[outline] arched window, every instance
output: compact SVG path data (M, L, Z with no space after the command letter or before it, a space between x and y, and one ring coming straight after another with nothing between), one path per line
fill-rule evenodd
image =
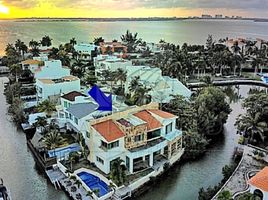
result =
M263 192L261 190L257 189L253 191L255 192L253 193L254 195L254 199L257 200L263 200Z

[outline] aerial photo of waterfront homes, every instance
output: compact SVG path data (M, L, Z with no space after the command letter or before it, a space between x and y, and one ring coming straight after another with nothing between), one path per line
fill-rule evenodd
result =
M248 1L176 0L124 0L91 1L87 0L22 0L16 1L0 0L0 200L191 200L268 200L268 12L268 2L255 0Z

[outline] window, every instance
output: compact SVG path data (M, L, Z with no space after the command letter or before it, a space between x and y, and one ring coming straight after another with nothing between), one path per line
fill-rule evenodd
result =
M77 125L78 125L78 120L75 116L74 120Z
M167 125L166 128L166 134L170 133L171 131L172 133L172 123L171 123Z
M64 103L64 107L67 108L68 104L65 100Z
M150 132L147 133L147 138L148 140L159 137L161 133L160 129Z
M110 149L115 148L119 146L119 141L114 141L116 142L113 142L109 144L108 145L108 149Z
M135 136L135 140L134 138L135 142L139 142L144 140L144 134L139 135Z
M104 160L97 156L96 157L97 161L103 165L104 164Z
M128 156L126 156L126 166L128 169L129 171L130 167L130 160Z
M107 149L108 145L106 142L102 141L101 142L101 147L103 147Z
M69 115L66 111L65 114L65 118L67 118L68 120L69 116Z
M72 121L73 119L73 118L72 114L69 113L69 117Z
M89 138L90 138L90 134L87 130L86 132L86 137Z
M111 142L113 143L107 143L103 141L101 141L101 147L104 147L106 149L110 149L115 148L119 146L119 141Z

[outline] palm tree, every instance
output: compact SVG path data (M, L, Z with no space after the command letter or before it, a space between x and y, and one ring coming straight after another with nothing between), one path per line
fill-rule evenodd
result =
M34 48L36 48L40 46L40 42L39 44L36 40L35 42L33 39L29 42L29 47Z
M93 196L93 192L91 191L87 191L86 197L87 196L93 199L94 197Z
M79 60L75 62L74 62L71 67L71 74L80 78L83 77L84 74L86 70L85 67L86 67L84 63L80 60Z
M100 43L104 42L104 39L101 37L96 37L98 38L94 38L93 43L96 45L100 45Z
M34 125L34 127L38 128L36 127L41 127L42 129L41 128L42 133L43 131L46 125L47 126L48 125L47 120L47 119L48 118L39 116L36 118L36 122L32 125Z
M250 142L254 142L256 140L256 142L260 142L257 139L259 138L263 143L265 139L265 137L264 133L267 127L267 123L263 121L260 121L260 115L261 113L257 112L259 113L252 114L248 113L245 115L239 115L237 119L235 124L240 132L241 133L242 133L248 138Z
M110 182L108 188L109 186L110 190L113 190L111 191L115 192L116 186L114 183Z
M93 190L93 191L96 195L97 196L99 197L100 195L100 189L98 188L96 189Z
M124 184L127 180L126 171L126 167L123 163L125 162L121 159L116 159L118 160L113 161L111 167L110 177L116 185L120 186Z
M60 49L53 47L52 48L49 53L49 57L55 59L59 59L59 54L58 56L59 50Z
M28 48L26 44L25 46L24 42L20 48L22 55L23 59L25 59L24 55L26 55L24 54L28 52Z
M77 138L77 140L81 148L82 155L83 155L85 159L87 158L87 154L86 150L87 148L85 140L82 133L78 133Z
M45 46L48 47L52 45L52 40L49 36L45 35L47 36L44 36L40 42L43 47Z
M127 72L120 68L118 68L116 72L117 76L116 77L116 81L120 81L121 87L122 89L123 87L123 82L126 82L127 74Z
M77 42L75 38L73 36L72 40L71 38L69 43L73 46L77 44Z
M85 76L84 81L85 79L86 84L88 84L92 85L96 84L98 79L97 78L95 75L95 72L93 71L89 71Z
M141 85L140 81L140 77L139 76L135 76L131 81L128 89L129 89L130 92L132 92L132 94L135 94L137 90Z
M130 52L131 52L135 51L136 45L140 43L141 43L141 39L139 39L137 38L138 34L139 33L133 33L135 34L131 33L128 29L126 33L126 34L121 36L121 39L123 43L127 45L129 53Z
M47 149L52 150L54 150L54 156L56 156L55 149L61 145L64 144L65 140L56 130L54 130L44 136L42 140L44 143Z
M81 181L77 179L77 180L74 182L75 186L76 184L79 189L82 184Z
M17 51L19 51L22 45L23 44L24 44L19 38L15 43L15 47Z
M136 98L135 104L139 106L144 105L150 102L151 96L147 93L152 90L150 89L152 88L148 88L145 86L140 86L136 91L133 97L135 100Z
M30 49L30 53L31 52L33 56L39 56L40 54L40 49L37 47L32 47L34 48Z
M24 59L24 54L27 52L28 48L24 43L25 42L23 42L19 39L15 42L15 46L16 50L23 56Z
M55 104L48 100L46 100L42 102L37 106L37 110L40 112L44 112L48 115L46 116L51 116L52 112L56 110L55 108Z
M70 168L72 172L73 170L73 164L77 158L78 154L76 153L71 153L69 154Z
M22 70L21 65L17 64L14 64L10 66L10 72L13 74L15 74L15 79L17 83L18 81L18 75Z

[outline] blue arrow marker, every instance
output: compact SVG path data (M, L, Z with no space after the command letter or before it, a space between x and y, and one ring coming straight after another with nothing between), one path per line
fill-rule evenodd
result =
M98 86L94 85L90 91L88 93L99 105L98 110L105 111L112 111L112 94L111 94L107 97L99 88Z

